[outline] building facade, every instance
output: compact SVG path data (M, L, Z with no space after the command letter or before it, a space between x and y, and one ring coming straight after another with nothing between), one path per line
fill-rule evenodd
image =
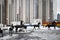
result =
M60 14L58 12L57 17L58 22L60 22Z
M54 16L56 12L56 8L53 6L57 6L53 4L57 2L53 0L0 0L0 12L1 16L0 19L0 23L7 24L11 24L12 21L18 21L22 20L26 23L30 23L33 19L41 19L43 21L41 22L46 22L54 20ZM3 23L3 21L4 21L4 22Z

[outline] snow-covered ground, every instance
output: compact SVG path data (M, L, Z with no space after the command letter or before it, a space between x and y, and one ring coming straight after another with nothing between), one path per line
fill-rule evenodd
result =
M42 25L39 30L37 27L35 31L35 28L33 31L33 27L27 27L26 31L27 30L28 31L32 31L32 32L27 34L25 33L21 34L23 33L15 34L11 35L13 36L9 36L9 34L5 35L7 36L1 37L0 38L2 40L2 39L5 40L60 40L60 28L56 27L56 28L55 30L52 26L49 31L47 27L42 28L44 27ZM14 28L14 30L15 30L15 29Z

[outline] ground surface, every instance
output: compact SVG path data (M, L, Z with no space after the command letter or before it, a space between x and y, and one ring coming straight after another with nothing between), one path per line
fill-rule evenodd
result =
M36 28L36 30L32 30L34 29L29 27L28 26L27 31L29 33L20 33L22 32L14 33L11 37L8 32L9 31L4 31L4 36L2 37L0 37L0 40L60 40L60 28L55 28L57 29L52 28L49 30L46 28L41 27L40 29ZM30 34L28 31L31 31Z

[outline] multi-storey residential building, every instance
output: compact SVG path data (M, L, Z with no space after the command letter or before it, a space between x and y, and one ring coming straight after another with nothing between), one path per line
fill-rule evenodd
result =
M0 20L1 18L0 23L7 24L9 24L13 21L18 21L22 20L26 23L30 23L33 19L41 19L43 23L44 22L53 21L54 20L54 16L56 12L56 7L53 7L57 5L53 3L56 3L56 0L0 0L0 13L1 15Z

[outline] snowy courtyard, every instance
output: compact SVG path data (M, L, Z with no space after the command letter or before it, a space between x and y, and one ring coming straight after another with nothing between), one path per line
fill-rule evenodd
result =
M0 40L60 40L60 28L56 27L56 28L55 30L52 26L49 31L47 27L44 27L44 29L41 25L40 29L37 28L33 30L33 27L28 27L26 30L28 31L25 33L21 32L15 33L14 32L12 36L9 35L9 31L8 30L4 31L4 36L2 37L0 37ZM30 33L28 32L31 31Z

